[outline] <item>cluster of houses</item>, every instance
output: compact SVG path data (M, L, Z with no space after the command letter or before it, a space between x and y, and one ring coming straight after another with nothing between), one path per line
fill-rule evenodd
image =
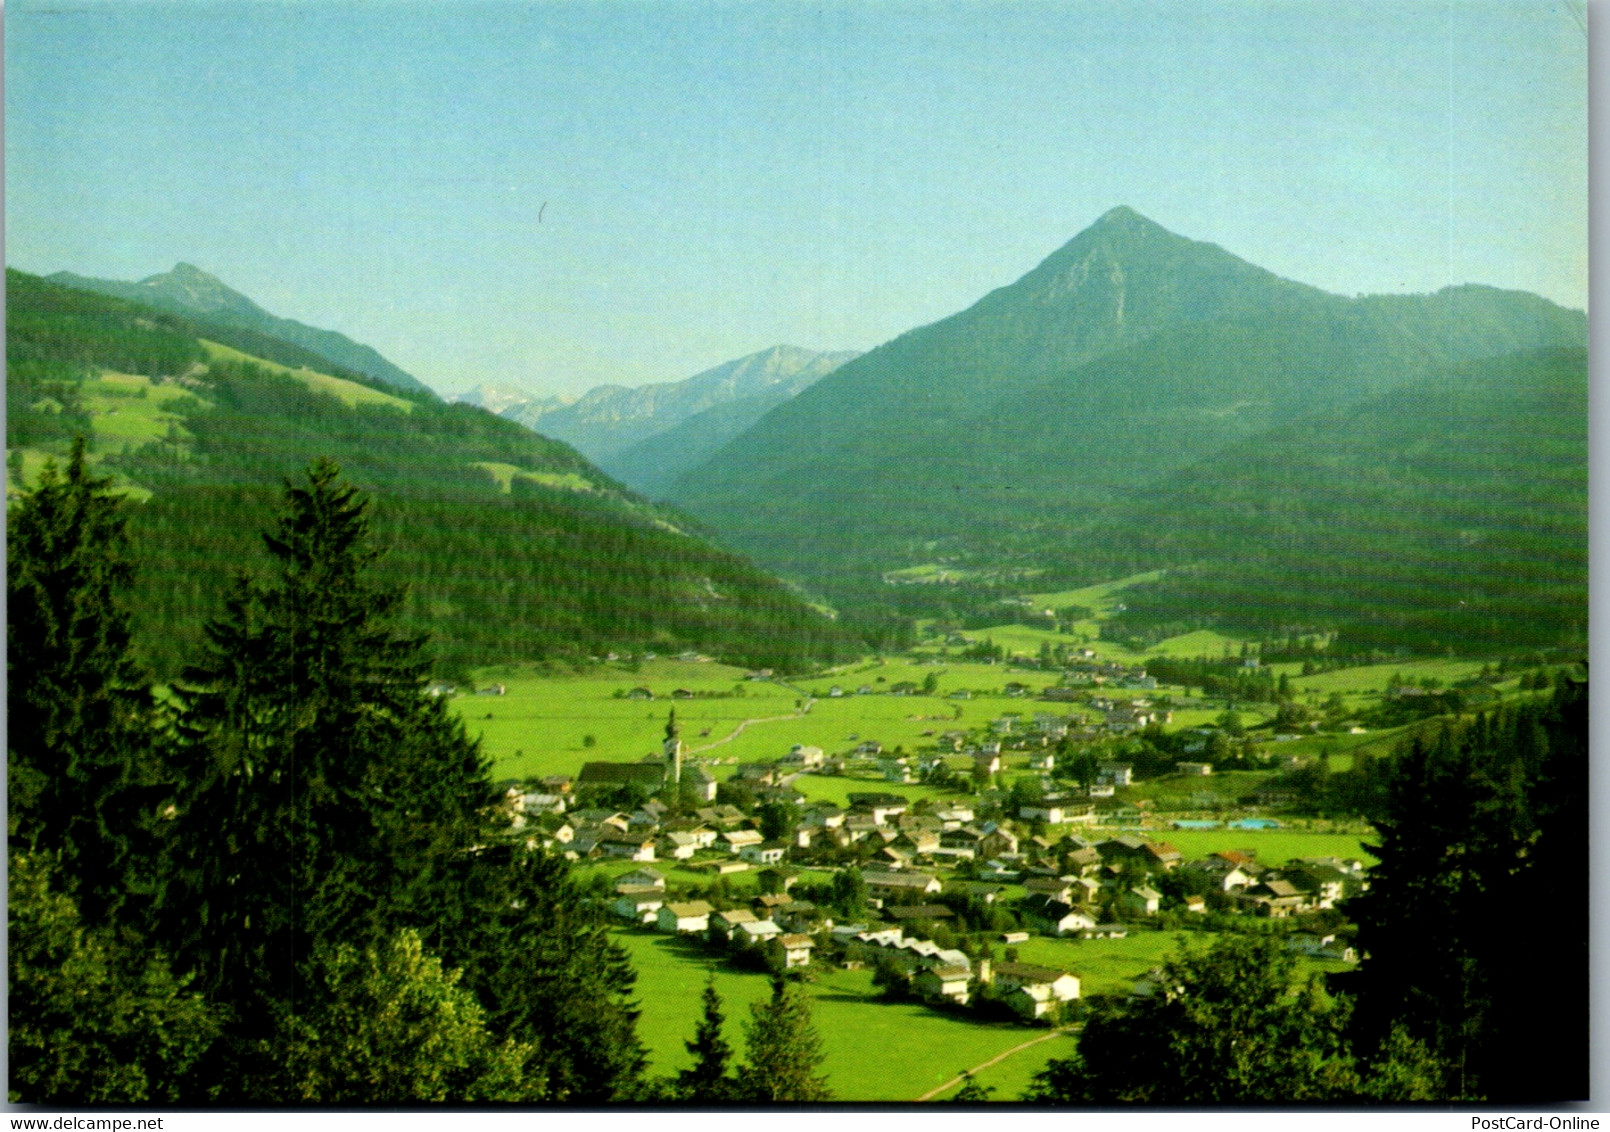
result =
M612 911L623 920L669 934L695 937L733 953L765 953L779 969L809 966L823 948L846 966L878 965L896 973L916 996L932 1003L967 1006L979 991L1008 1007L1026 1020L1042 1020L1081 994L1078 976L1061 969L1009 962L992 964L988 958L975 959L958 948L945 948L908 930L912 925L953 914L945 905L884 908L884 915L895 922L837 924L813 904L782 893L762 893L746 904L720 909L705 900L678 901L667 897L665 876L650 866L625 874L616 880ZM864 873L869 890L899 890L878 873Z
M822 961L871 964L899 973L912 993L932 1002L966 1005L980 996L1005 1004L1026 1020L1054 1016L1080 993L1077 975L1014 962L991 964L926 937L953 938L934 926L955 920L955 893L966 897L968 924L978 931L980 903L996 910L983 917L1010 942L1033 932L1053 937L1112 938L1165 913L1199 916L1212 912L1283 918L1324 911L1366 882L1360 861L1323 858L1264 867L1249 853L1226 851L1189 861L1169 843L1135 835L1096 837L1094 800L1133 783L1133 767L1123 762L1099 762L1094 784L1077 793L1044 791L994 821L981 817L969 799L913 801L877 788L847 794L847 805L807 800L793 785L801 774L842 772L847 761L876 762L886 779L929 768L869 739L839 757L802 743L770 764L741 764L732 775L745 808L717 801L717 783L705 765L685 761L673 714L663 754L635 763L588 762L574 781L557 776L509 790L515 825L572 860L625 859L640 867L617 881L612 910L625 921L680 935L697 935L729 951L763 955L782 970ZM838 925L809 903L787 895L798 866L858 869L877 920ZM766 891L742 906L719 908L705 900L668 898L659 860L718 876L748 870L761 871ZM998 771L1001 745L1019 735L1041 737L1084 724L1074 717L1006 715L990 728L990 736L967 750L980 770ZM1292 935L1292 945L1316 956L1351 959L1348 942L1316 932ZM619 794L622 786L646 800L625 810L577 805L578 799ZM789 802L794 820L786 827L756 817L767 802ZM967 733L948 732L935 738L940 751L961 749ZM1178 773L1211 776L1210 763L1185 763ZM653 795L673 785L682 802L673 808ZM1055 755L1042 743L1039 771L1052 771ZM1136 710L1134 702L1104 703L1096 711Z
M1091 840L1066 831L1095 819L1091 800L1053 793L1022 803L1011 820L978 820L968 801L916 806L902 795L878 791L850 792L846 808L830 802L809 802L789 785L794 774L817 765L823 754L815 747L797 747L774 767L751 764L739 768L758 803L778 799L798 805L798 823L767 839L755 819L734 805L714 803L675 813L653 798L630 811L568 808L570 784L564 779L542 780L540 792L510 792L520 821L548 813L539 834L551 848L570 859L619 858L644 863L671 859L716 875L790 865L839 865L848 849L864 865L871 895L895 905L921 902L941 885L929 868L962 868L983 883L1023 882L1031 897L1018 908L1023 919L1052 934L1110 934L1114 917L1149 917L1163 910L1163 895L1143 878L1179 870L1189 893L1180 905L1185 913L1242 912L1275 919L1332 908L1349 891L1364 883L1362 863L1319 858L1273 869L1259 864L1250 854L1227 850L1189 863L1168 843L1130 834ZM1102 763L1094 791L1129 784L1133 774L1127 763ZM664 774L658 763L589 765L621 770L643 769L645 780ZM702 770L690 767L683 780L698 781ZM1190 764L1206 775L1210 764Z
M956 912L941 898L956 893L989 905L1006 900L1008 881L1020 885L1025 894L1009 905L1020 928L998 934L1002 943L1027 941L1031 931L1055 938L1117 939L1163 910L1165 898L1157 886L1159 876L1175 872L1191 879L1177 908L1188 915L1219 911L1280 918L1327 909L1366 883L1361 861L1330 858L1295 860L1277 868L1260 865L1250 854L1231 850L1190 861L1168 843L1123 835L1093 843L1074 838L1020 842L984 874L995 879L942 879L938 872L896 863L858 869L877 920L838 925L817 906L787 894L798 873L782 865L770 866L763 875L766 890L739 906L719 909L706 900L678 900L667 896L664 876L649 867L619 877L612 910L625 921L673 934L698 936L731 951L764 950L781 969L828 961L879 966L899 973L913 994L931 1002L967 1006L979 993L1004 1004L1026 1020L1043 1019L1079 996L1079 977L1068 971L1017 963L993 963L926 938L938 925L956 921ZM1346 940L1331 932L1292 932L1288 946L1306 955L1348 961L1358 958Z

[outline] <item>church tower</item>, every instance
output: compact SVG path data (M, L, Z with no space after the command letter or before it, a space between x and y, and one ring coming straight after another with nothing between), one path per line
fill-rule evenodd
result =
M663 747L665 771L665 779L669 784L680 785L683 748L679 735L679 727L676 721L674 706L671 710L665 730L665 739Z

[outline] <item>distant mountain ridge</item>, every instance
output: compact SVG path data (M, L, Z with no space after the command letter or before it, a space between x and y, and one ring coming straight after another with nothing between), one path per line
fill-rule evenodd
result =
M935 561L1037 571L1048 577L1093 580L1173 564L1152 558L1156 545L1125 535L1124 507L1135 492L1317 412L1343 409L1419 381L1504 381L1505 366L1467 368L1467 363L1529 351L1586 347L1587 317L1530 294L1476 285L1449 287L1433 295L1344 297L1279 277L1218 247L1174 234L1126 207L1108 212L1029 272L947 319L908 332L846 364L768 414L670 487L668 497L759 561L844 603L879 602L884 571ZM1195 499L1171 521L1199 527L1212 521ZM1205 538L1179 540L1178 548L1221 545Z
M429 387L366 345L361 344L336 331L321 329L271 314L240 292L233 290L216 277L188 263L180 262L170 272L154 275L134 283L82 276L64 270L44 278L57 285L104 294L179 314L223 323L291 343L343 368L406 391L432 393Z
M535 419L546 413L573 403L574 398L561 396L536 397L522 389L500 386L490 383L484 383L451 396L450 401L476 406L498 415L511 415L511 411L527 411Z
M496 412L569 444L637 490L656 493L682 472L703 460L778 404L790 399L859 354L853 351L824 353L787 345L779 345L713 367L684 380L633 387L601 385L568 402L553 397L508 404Z

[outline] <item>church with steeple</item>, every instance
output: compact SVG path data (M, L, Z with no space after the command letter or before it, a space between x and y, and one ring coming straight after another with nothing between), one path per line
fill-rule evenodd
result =
M675 709L672 707L665 729L665 738L663 746L665 777L665 783L680 786L681 780L683 745L680 739L680 730L676 720Z

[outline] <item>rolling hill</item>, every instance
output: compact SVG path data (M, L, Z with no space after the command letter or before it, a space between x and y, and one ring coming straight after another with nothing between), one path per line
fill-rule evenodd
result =
M129 525L139 571L135 602L140 650L159 674L172 676L192 654L204 619L217 613L234 571L264 560L258 536L276 507L282 484L317 454L335 458L351 480L374 496L376 532L391 551L378 567L385 581L408 588L405 625L432 634L435 651L450 672L475 663L585 654L612 647L703 650L738 662L800 668L849 648L835 624L747 562L686 532L683 517L632 494L572 449L478 408L388 391L335 375L269 362L197 336L192 323L139 304L8 271L8 449L13 480L81 432L91 435L94 460L138 500Z
M765 417L671 487L670 497L761 562L851 605L886 602L885 571L934 562L1075 584L1161 566L1201 565L1200 547L1214 544L1214 513L1193 498L1158 507L1144 492L1215 470L1232 483L1246 451L1299 421L1364 405L1415 383L1504 384L1506 369L1471 364L1534 350L1586 347L1586 316L1528 294L1467 285L1429 295L1346 298L1280 278L1217 247L1175 235L1125 207L1109 212L1023 277L952 317L903 335L841 367ZM1134 513L1142 498L1176 537L1161 544ZM1533 504L1567 513L1577 502L1567 491ZM1504 426L1524 438L1526 422Z
M337 332L312 327L296 321L275 316L198 267L181 262L172 271L132 282L99 279L62 271L46 277L52 283L120 298L179 315L253 333L298 347L312 355L311 361L348 370L402 390L434 396L427 386L368 347ZM256 343L233 343L250 350Z

